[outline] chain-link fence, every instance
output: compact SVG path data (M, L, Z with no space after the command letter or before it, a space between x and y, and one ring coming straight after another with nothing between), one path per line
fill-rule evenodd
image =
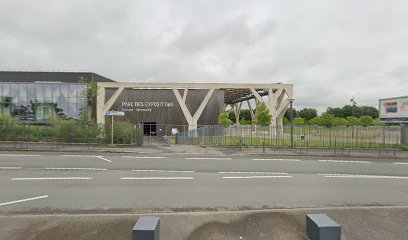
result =
M335 127L329 128L314 126L294 126L292 129L289 125L279 129L271 127L251 126L243 126L201 126L196 129L177 134L176 143L181 144L198 144L210 146L239 146L243 147L247 146L256 147L283 148L320 148L349 149L382 149L405 148L401 143L401 126L386 126L364 127L359 126L347 127Z
M110 123L102 125L91 123L84 124L77 121L57 121L46 124L37 125L19 122L0 122L0 146L13 146L21 148L30 143L43 144L50 146L65 144L86 144L90 146L109 144L124 145L143 145L143 137L142 132L138 126L128 123L121 122L115 123L113 129Z

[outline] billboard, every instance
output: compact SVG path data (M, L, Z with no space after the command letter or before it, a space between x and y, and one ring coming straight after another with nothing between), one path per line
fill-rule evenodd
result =
M408 96L403 96L405 97L397 97L393 98L381 99L379 100L380 120L384 121L395 122L408 122Z

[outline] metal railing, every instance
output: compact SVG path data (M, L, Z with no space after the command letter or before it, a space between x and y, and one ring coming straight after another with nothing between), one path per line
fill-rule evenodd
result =
M111 140L112 132L110 124L100 125L92 123L84 124L77 121L58 121L56 122L51 122L47 124L37 125L21 122L0 122L0 144L7 144L21 147L25 144L31 143L51 145L54 144L76 144L99 145L110 144ZM118 123L114 125L113 142L114 144L123 145L143 145L143 140L142 131L136 126L129 123Z
M405 148L401 143L401 126L386 126L364 127L359 126L345 127L333 127L329 128L316 126L294 126L292 135L290 126L285 126L281 128L242 125L240 126L201 126L196 129L177 134L176 143L181 144L197 144L211 146L228 146L282 148L320 148L349 149L382 149Z

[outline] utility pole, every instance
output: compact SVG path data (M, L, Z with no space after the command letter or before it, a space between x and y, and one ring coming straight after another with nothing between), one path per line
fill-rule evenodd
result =
M290 118L291 134L291 141L290 146L292 150L293 148L293 139L294 141L293 136L293 103L294 99L289 99L290 105Z

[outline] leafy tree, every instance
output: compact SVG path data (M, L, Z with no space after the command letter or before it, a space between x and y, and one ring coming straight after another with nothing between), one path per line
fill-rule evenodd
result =
M333 124L335 126L346 126L348 125L348 121L345 118L335 117L333 121L334 121Z
M301 117L295 117L297 118L293 118L293 124L296 125L305 125L305 119L304 119ZM290 124L290 121L289 122Z
M368 106L362 106L360 107L359 108L359 114L361 114L361 116L369 116L373 118L374 119L378 118L379 116L379 110L374 107Z
M268 126L270 125L272 121L272 117L269 110L266 105L265 103L262 103L256 110L254 122L257 125L264 126Z
M310 120L316 117L317 117L317 110L312 108L305 108L297 112L297 116L302 118L306 120Z
M218 120L218 124L225 126L231 125L233 122L229 117L229 115L227 111L223 111L219 116Z
M348 123L347 126L356 126L360 125L360 121L357 117L349 116L350 117L346 117L348 118L346 119Z
M247 124L251 124L252 120L250 110L248 109L241 109L240 114L240 121L243 121L249 123Z
M294 108L292 108L293 112L293 118L298 117L299 111ZM290 109L289 109L285 112L284 117L287 118L289 121L290 119Z
M84 125L88 125L92 123L92 119L91 121L90 116L88 105L92 105L95 101L96 98L98 94L99 87L98 87L96 82L91 82L86 78L81 76L79 82L85 86L84 90L80 93L86 100L81 109L80 119L81 121Z
M321 114L323 115L313 118L310 122L311 124L321 126L330 127L334 126L335 118L333 114Z
M363 116L361 117L360 117L359 121L361 126L368 127L366 126L371 126L375 125L375 123L373 119L374 118L372 118L369 116Z

